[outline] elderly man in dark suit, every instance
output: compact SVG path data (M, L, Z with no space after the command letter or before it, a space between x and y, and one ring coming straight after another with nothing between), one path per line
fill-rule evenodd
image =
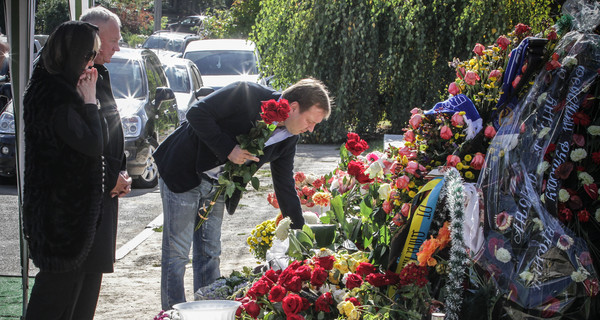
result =
M265 163L270 163L274 188L283 215L291 218L293 228L302 228L304 221L293 177L293 166L298 134L308 131L313 132L315 125L329 116L331 107L329 95L324 85L316 79L304 79L280 93L255 83L240 82L224 87L196 103L187 113L187 122L183 124L159 146L154 155L160 174L159 184L163 203L164 223L163 227L161 292L162 308L168 311L175 303L185 302L183 279L192 240L194 249L193 255L194 291L213 282L220 276L219 266L221 227L225 204L222 196L215 204L207 220L198 231L193 232L199 208L210 201L218 186L216 179L226 160L240 165L254 160L259 168ZM287 99L291 109L288 119L279 124L267 143L262 156L257 157L240 148L235 136L248 133L260 118L261 101ZM233 214L241 195L235 193L227 204L228 213Z

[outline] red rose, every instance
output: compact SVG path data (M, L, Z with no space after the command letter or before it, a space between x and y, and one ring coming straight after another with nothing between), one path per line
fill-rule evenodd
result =
M317 311L321 311L327 313L331 312L331 308L329 307L334 303L333 298L331 293L329 292L325 292L325 293L318 297L315 303L315 310Z
M441 127L440 133L440 137L445 140L448 140L452 138L453 134L451 130L448 126L445 125Z
M499 37L496 42L498 45L502 50L506 50L510 44L510 40L504 36L503 35Z
M310 278L310 283L316 287L320 287L324 284L328 277L328 272L322 267L318 265L317 265L313 271Z
M302 279L298 276L293 276L290 278L284 283L281 285L289 291L295 292L299 292L302 288Z
M364 168L362 163L358 161L353 161L350 161L348 165L348 174L355 177L359 176L359 175L364 173Z
M480 77L477 72L471 71L467 71L464 81L469 85L475 85L480 79Z
M419 165L418 162L414 161L409 161L406 166L404 171L415 176L419 177L419 174L416 172L421 169Z
M281 122L287 119L290 111L288 100L282 99L278 102L271 98L270 100L262 102L261 107L262 112L261 117L265 123L270 124L274 122Z
M290 314L288 315L287 316L287 320L305 320L305 317L301 315L297 314Z
M316 189L318 189L323 185L324 181L323 182L324 178L322 176L321 178L314 180L312 184Z
M381 287L387 285L387 280L385 275L380 273L374 273L367 275L366 280L366 281L375 287Z
M279 285L275 285L271 290L268 297L270 302L281 302L284 298L286 296L287 292L285 288Z
M257 294L260 296L267 294L269 292L270 288L271 287L269 282L261 279L254 283L255 284L251 287L255 289Z
M516 36L522 35L530 31L531 29L531 27L521 23L520 23L515 26L514 32Z
M291 110L291 109L287 100L285 99L281 99L278 104L277 107L277 119L274 121L281 122L287 119Z
M484 136L489 139L491 139L496 135L496 131L494 127L492 126L487 126L484 132Z
M298 295L293 293L288 295L282 300L282 306L285 313L289 318L290 313L291 314L296 314L302 310L303 306L303 302L302 298Z
M547 37L548 40L553 41L551 40L556 40L558 36L557 37L557 33L553 30L551 31L550 31Z
M302 281L308 280L311 278L311 274L312 270L310 266L306 265L301 266L295 270L297 276L299 276Z
M316 192L316 190L307 186L304 186L302 189L302 193L307 197L312 197Z
M408 215L410 211L411 207L411 204L409 203L403 203L403 204L401 208L401 213L404 217L408 217Z
M367 142L361 139L360 138L358 134L354 133L348 133L347 136L347 141L345 145L346 149L356 156L360 155L363 152L369 148Z
M366 262L360 262L356 269L356 274L361 275L359 276L365 277L370 274L373 273L377 272L377 268L370 263Z
M319 257L315 258L316 260L316 264L326 270L330 270L334 268L333 267L335 261L335 257L333 256L327 256L323 257Z
M448 92L452 95L454 96L460 93L460 89L458 85L454 82L453 82L449 85L448 90Z
M461 67L457 69L456 73L456 77L460 79L463 79L466 72L466 69L463 67Z
M358 275L353 273L347 273L345 277L346 277L346 284L345 282L346 287L350 290L356 287L360 287L361 286L363 282L362 278Z
M556 60L552 60L548 62L547 62L545 66L545 69L548 71L554 70L561 67L562 66L560 62Z
M246 312L247 314L256 319L260 313L260 306L256 303L257 302L252 300L247 303L243 304L242 307Z
M475 48L474 46L473 52L478 55L481 56L484 54L485 46L479 43L476 43Z
M389 200L385 200L382 205L382 208L386 214L390 214L392 211L392 204Z
M456 167L457 164L461 161L459 157L455 155L448 155L446 159L447 163L447 166L452 167Z
M477 152L472 159L470 165L473 169L477 170L481 170L485 161L485 155L479 152Z

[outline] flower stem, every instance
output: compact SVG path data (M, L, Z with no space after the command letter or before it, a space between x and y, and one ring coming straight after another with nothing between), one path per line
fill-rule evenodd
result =
M198 215L200 219L194 230L195 231L197 231L208 218L208 216L217 200L224 190L225 186L220 185L222 186L219 186L209 204L207 208L204 203L200 209L199 207Z

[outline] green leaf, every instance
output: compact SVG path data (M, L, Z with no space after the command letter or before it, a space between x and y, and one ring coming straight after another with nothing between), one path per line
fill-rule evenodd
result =
M255 190L258 190L260 186L260 182L258 178L256 177L252 177L251 180L252 185Z
M231 198L236 188L236 184L230 181L229 181L226 186L225 195L226 193L227 198Z
M372 210L365 201L364 199L360 204L360 212L363 217L367 219L371 219L371 213L373 212L373 208Z

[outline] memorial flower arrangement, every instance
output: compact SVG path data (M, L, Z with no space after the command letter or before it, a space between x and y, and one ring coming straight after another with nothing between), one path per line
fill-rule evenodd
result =
M261 107L260 120L257 120L255 125L248 134L240 135L236 137L241 149L244 149L257 156L262 155L265 144L276 128L276 124L285 120L289 117L290 107L288 102L285 98L278 101L273 99L262 102ZM208 207L201 207L198 213L200 219L195 229L197 231L206 219L216 201L223 192L226 198L231 197L236 190L245 191L246 185L250 182L256 190L259 186L259 179L253 176L257 170L256 163L239 165L229 161L225 165L223 172L218 178L219 186Z
M299 171L294 174L295 186L297 194L300 200L301 204L307 208L311 208L315 206L315 201L314 203L313 197L317 192L324 191L323 187L325 180L324 176L318 177L312 174L307 175L300 171ZM269 203L275 208L280 208L275 194L274 192L268 194L267 199Z

